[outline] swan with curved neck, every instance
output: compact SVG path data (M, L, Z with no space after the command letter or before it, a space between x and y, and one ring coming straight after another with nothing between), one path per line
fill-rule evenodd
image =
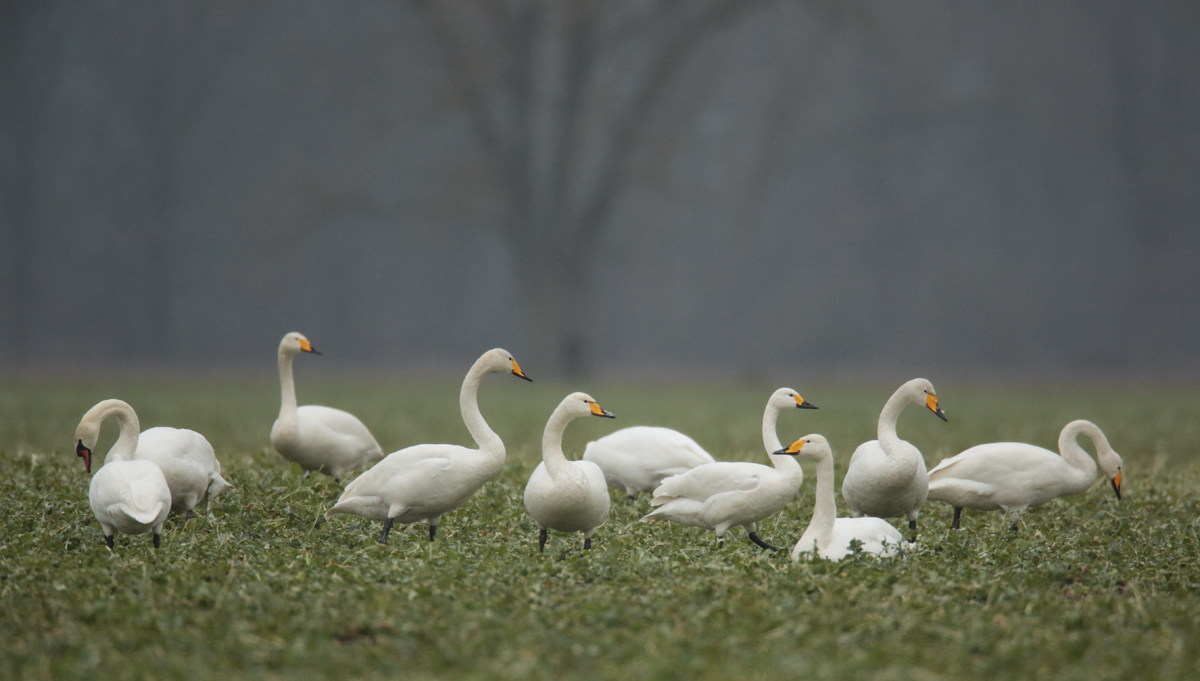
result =
M428 520L430 541L434 540L441 515L459 506L503 468L506 452L500 437L488 426L478 407L477 392L484 376L493 373L508 373L529 381L509 352L497 348L484 353L466 374L460 393L460 408L464 422L479 449L447 444L416 445L392 453L349 484L336 504L325 514L327 518L342 512L384 522L379 542L385 545L393 523L409 523Z
M907 382L898 388L885 404L877 423L877 439L863 443L853 453L842 486L842 495L854 517L867 515L885 518L903 515L907 518L913 535L910 541L915 541L916 521L928 491L928 475L922 454L916 447L897 436L896 425L901 412L909 403L916 403L926 407L945 422L947 418L939 406L935 390L929 380L918 378Z
M1016 530L1022 511L1059 497L1078 494L1089 490L1096 480L1097 463L1077 442L1081 435L1089 438L1095 447L1100 466L1120 501L1123 459L1112 448L1102 431L1090 421L1074 420L1063 428L1058 439L1059 453L1030 444L1006 442L977 445L941 462L929 474L929 500L948 502L955 508L951 528L960 529L962 508L990 511L1001 509L1008 515L1012 530Z
M589 461L574 461L567 459L562 449L562 436L568 423L577 417L590 415L614 419L613 413L603 410L588 394L577 392L567 396L553 412L544 430L542 446L543 460L534 470L524 491L524 505L539 527L539 552L543 552L549 529L565 532L584 532L584 550L591 549L591 537L608 515L610 504L604 473L596 464Z
M834 468L832 452L826 438L816 433L799 439L780 453L793 455L815 462L817 466L816 493L813 514L809 525L791 552L792 560L799 561L803 554L816 554L826 559L836 561L854 553L853 543L858 542L861 552L884 556L895 554L904 541L900 533L886 521L876 517L838 518L834 490Z
M318 471L331 476L339 483L342 474L368 463L379 460L383 455L382 449L365 425L355 416L342 410L316 405L298 406L292 366L294 357L301 352L319 354L304 335L296 332L285 334L280 343L277 356L281 388L281 405L279 415L271 430L270 439L273 448L286 459L297 464L307 472Z
M632 502L640 492L653 492L665 478L686 472L697 466L716 461L691 438L684 434L669 428L652 426L635 426L619 430L587 444L582 459L599 465L609 486L625 493Z
M118 439L110 449L103 464L92 477L89 488L89 501L95 517L101 525L108 548L114 549L114 532L118 530L126 534L153 533L154 548L160 547L162 527L172 505L171 491L162 470L153 462L133 459L139 437L139 424L135 411L126 403L119 400L105 400L92 407L81 420L75 433L76 454L84 460L86 470L90 473L92 457L103 421L110 416L116 416L120 430Z
M142 432L131 440L118 441L114 448L124 451L132 440L134 449L128 459L150 461L160 468L167 481L172 497L171 511L185 513L188 520L194 516L193 509L201 503L233 488L221 475L221 466L212 446L203 435L191 430L166 427L153 427ZM99 404L98 415L115 416L126 429L132 423L136 435L138 419L131 406L121 400L109 400ZM99 422L94 422L96 430L94 435L98 435Z
M755 523L781 510L796 495L803 480L802 469L793 456L777 453L783 449L776 432L776 424L780 412L787 409L816 407L789 388L781 388L772 394L764 412L762 427L763 442L772 464L768 466L747 462L717 462L698 466L685 473L666 478L655 491L651 504L659 507L641 519L645 522L658 519L665 519L685 525L713 530L721 546L726 529L739 525L746 530L751 541L765 549L777 550L755 534Z

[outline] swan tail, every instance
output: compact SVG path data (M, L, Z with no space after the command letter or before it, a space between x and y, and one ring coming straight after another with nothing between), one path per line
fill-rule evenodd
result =
M207 496L210 500L214 497L224 492L233 490L235 488L223 478L218 471L213 471L209 477L209 484L207 490Z
M341 500L325 513L325 518L330 518L335 515L340 514L351 514L366 517L371 517L382 502L379 497L357 497Z
M149 508L136 506L135 504L124 502L117 504L117 508L125 515L144 525L149 525L155 523L159 515L163 510L165 506L164 502L159 501Z

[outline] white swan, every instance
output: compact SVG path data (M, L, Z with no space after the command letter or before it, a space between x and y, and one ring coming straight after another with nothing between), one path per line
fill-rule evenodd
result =
M567 459L562 450L562 436L567 424L578 416L592 415L614 419L613 414L604 410L586 393L577 392L567 396L553 412L545 427L542 444L543 460L533 471L524 491L524 505L539 527L539 552L543 552L547 537L547 528L565 532L584 532L584 550L591 549L591 538L595 530L604 522L609 512L610 502L603 471L594 463L587 461L572 461Z
M896 425L899 415L910 402L923 405L944 421L948 420L940 407L932 384L927 380L919 378L907 382L898 388L886 403L879 417L877 428L877 439L863 443L853 453L842 486L841 493L854 517L866 515L888 518L902 515L908 517L910 529L914 534L910 541L915 541L916 521L928 491L928 475L922 454L915 446L899 438L896 433Z
M91 479L89 490L89 501L95 517L101 525L108 549L114 548L114 530L133 535L152 531L154 548L160 547L162 527L172 506L171 491L161 469L153 462L132 459L139 437L139 425L136 414L127 404L119 400L106 400L96 405L85 414L75 431L76 452L84 461L86 470L90 473L92 454L99 436L100 424L111 414L118 419L119 437L106 456L105 462Z
M460 408L465 424L480 449L446 444L426 444L412 446L392 453L349 484L335 506L325 514L327 518L339 513L353 514L384 523L379 542L385 545L393 523L411 523L420 520L428 520L430 541L434 540L438 523L442 514L457 507L500 471L505 460L505 448L499 436L489 428L478 407L477 394L482 378L488 373L509 373L530 381L509 352L497 348L484 353L466 374L460 393Z
M1074 420L1061 430L1058 442L1061 455L1044 448L1024 443L1006 442L977 445L939 463L929 474L929 500L948 502L955 508L951 528L959 530L961 511L965 508L987 511L1001 509L1008 514L1012 529L1016 531L1021 512L1030 507L1041 505L1057 497L1079 494L1088 490L1096 480L1096 463L1076 441L1083 434L1093 441L1100 465L1119 499L1121 498L1122 459L1112 448L1099 428L1087 420Z
M813 514L809 525L791 552L793 561L800 561L802 554L814 553L826 559L836 561L854 553L851 542L858 542L861 552L884 556L894 555L905 542L898 530L883 519L872 517L838 518L834 490L834 463L831 449L825 437L817 434L802 437L780 453L795 455L817 463L816 494Z
M365 425L356 417L348 412L324 406L308 405L298 407L292 368L293 357L301 351L317 354L308 339L300 333L292 332L283 336L278 351L278 365L281 387L281 408L270 434L271 446L284 458L299 465L304 471L319 471L331 476L339 483L342 474L383 457L382 449Z
M727 529L736 525L745 528L751 541L764 548L777 550L755 534L755 523L779 511L796 495L803 480L802 469L793 456L776 454L783 448L776 433L776 422L780 411L790 408L815 408L792 389L782 388L773 393L764 412L762 428L763 441L773 467L747 462L717 462L698 466L685 473L666 478L655 491L651 504L659 507L642 518L643 522L664 519L691 526L714 530L720 547Z
M221 466L211 445L204 436L192 430L163 427L153 427L139 434L131 459L149 461L157 465L166 479L171 492L172 502L171 511L186 513L187 520L193 517L193 509L202 502L234 488L221 475ZM98 436L100 425L105 418L124 414L127 421L138 422L136 414L131 406L120 400L106 400L93 407L80 423L80 428L89 435L93 444Z
M646 426L635 426L616 431L587 444L582 459L596 464L603 471L608 486L624 492L632 502L640 492L653 492L665 478L685 472L697 466L716 461L689 436L669 428Z

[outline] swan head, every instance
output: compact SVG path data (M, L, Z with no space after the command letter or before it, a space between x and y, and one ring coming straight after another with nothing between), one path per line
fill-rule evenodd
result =
M813 409L817 409L818 407L807 401L794 390L786 387L778 389L774 392L769 400L768 405L780 411L792 408Z
M802 437L787 447L773 453L777 455L788 455L812 461L819 461L832 456L831 448L826 438L819 434L811 434Z
M559 409L564 411L572 417L590 415L608 418L615 418L614 414L603 409L598 404L590 395L582 392L576 392L567 396L560 405Z
M949 421L944 412L940 407L935 390L933 386L928 380L921 378L910 380L903 388L912 401L925 406L937 416L944 421Z
M280 354L295 355L301 352L306 352L318 355L322 354L315 350L310 342L304 335L297 332L290 332L284 336L280 343L279 350Z
M83 459L86 471L90 474L93 453L99 438L102 423L108 416L114 413L118 414L118 418L122 418L120 414L123 411L132 416L134 432L138 430L136 415L132 407L123 401L114 399L100 401L85 413L78 425L74 437L76 455Z
M495 348L485 353L477 363L488 373L510 373L527 381L533 382L522 370L510 352L500 348Z
M1098 462L1105 475L1109 480L1111 485L1118 500L1121 500L1122 467L1123 463L1120 456L1105 441L1102 445L1098 443L1096 448Z

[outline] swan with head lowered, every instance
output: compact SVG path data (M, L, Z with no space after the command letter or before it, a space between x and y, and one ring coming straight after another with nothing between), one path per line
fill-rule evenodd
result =
M284 458L299 465L306 472L317 471L327 474L339 482L343 473L380 459L383 455L382 449L365 425L355 416L345 411L324 406L312 405L298 406L292 368L293 358L300 352L318 354L304 335L292 331L282 338L278 351L278 364L281 386L281 408L270 434L271 446Z
M191 430L166 427L153 427L142 432L134 439L135 447L129 459L153 462L160 468L170 488L172 500L171 511L185 513L188 520L194 516L193 509L201 503L233 488L221 475L221 466L212 446L203 435ZM130 405L120 400L106 400L94 406L82 419L78 429L88 453L85 458L90 470L90 454L98 437L101 423L109 416L116 416L119 423L138 423L137 415Z
M90 473L92 455L99 436L100 426L108 416L116 416L119 426L119 437L108 453L103 464L91 479L89 490L89 501L95 517L101 525L108 549L114 548L114 532L118 530L126 534L152 532L154 548L160 547L162 528L172 505L171 491L162 470L154 462L133 459L139 436L139 424L136 414L129 405L119 400L106 400L96 405L85 414L78 426L74 438L77 455L84 460L86 470Z
M700 465L716 462L713 458L691 438L684 434L668 428L649 426L634 426L617 431L587 444L582 459L596 464L603 471L608 486L624 492L631 502L640 492L653 492L665 478L685 472Z
M885 520L873 517L838 518L834 492L834 469L832 451L825 437L813 433L800 439L778 454L789 454L815 462L817 466L816 495L813 514L809 525L791 552L792 560L799 561L804 554L816 554L825 559L837 561L855 552L854 542L862 552L883 556L894 555L905 542L900 533Z
M879 417L877 428L877 439L862 443L853 454L843 481L841 493L854 517L866 515L887 518L904 515L908 519L910 531L914 533L909 541L915 541L916 521L928 492L928 475L922 454L916 447L897 436L896 425L900 414L909 403L916 403L926 407L945 422L947 418L939 406L934 387L927 379L916 378L900 386L886 403Z
M604 473L596 464L589 461L572 461L567 459L562 449L562 437L567 424L577 417L590 415L614 419L613 413L604 410L588 394L577 392L567 396L553 412L545 427L542 446L543 460L534 470L524 491L524 505L539 527L539 552L543 552L549 529L565 532L584 532L584 550L590 550L592 535L608 516L610 504Z
M776 423L780 411L795 408L816 409L791 388L781 388L772 394L765 409L762 425L763 441L773 467L749 462L717 462L698 466L684 473L666 478L655 491L651 504L659 507L642 518L643 522L664 519L685 525L713 530L721 546L725 532L731 527L740 526L746 530L751 541L764 549L777 550L755 534L755 523L781 510L796 495L803 480L803 473L794 456L776 453L783 449L776 432Z
M385 544L394 523L411 523L426 519L429 526L429 539L433 542L441 515L459 506L503 468L506 452L500 437L488 426L478 407L477 394L482 378L490 373L508 373L530 381L509 352L497 348L484 353L466 374L460 393L460 408L464 421L479 449L447 444L425 444L412 446L392 453L350 483L336 504L325 514L327 518L340 513L352 514L384 523L378 543Z
M1080 434L1093 440L1100 466L1109 480L1119 501L1121 497L1122 459L1113 449L1100 429L1088 420L1074 420L1061 430L1058 442L1061 455L1044 448L1024 443L1006 442L977 445L939 463L929 474L929 500L948 502L955 508L951 528L959 530L961 511L965 508L987 511L1002 509L1008 515L1012 530L1016 530L1021 513L1028 508L1040 505L1058 497L1082 493L1091 488L1096 479L1097 464L1078 443Z

